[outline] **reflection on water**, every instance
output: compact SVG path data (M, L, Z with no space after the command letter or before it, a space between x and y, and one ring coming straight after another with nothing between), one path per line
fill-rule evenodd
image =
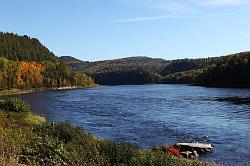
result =
M249 105L250 103L250 97L245 98L239 97L220 97L215 99L218 101L226 102L230 102L230 103L239 105L244 104Z
M34 112L45 115L49 121L67 121L73 124L82 126L89 132L100 137L121 142L129 142L137 145L141 147L152 147L161 144L173 144L179 141L196 141L212 143L216 148L214 153L201 157L201 159L229 165L237 165L241 166L250 164L250 147L249 143L250 133L250 90L244 89L231 89L209 88L198 87L182 85L142 85L140 86L107 86L89 89L43 92L38 93L21 95L20 97L30 103Z

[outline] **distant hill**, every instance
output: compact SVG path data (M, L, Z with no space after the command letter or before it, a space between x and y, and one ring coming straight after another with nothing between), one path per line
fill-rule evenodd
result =
M80 60L70 56L61 56L60 59L66 63L79 63L84 62Z
M161 66L166 64L167 62L166 60L158 58L140 57L131 57L118 59L110 60L97 61L93 62L86 61L82 61L73 57L69 56L63 56L59 58L70 66L69 67L73 70L81 70L90 72L94 70L102 70L110 67L111 66L123 65L136 66L143 66L148 65L152 66L161 65Z
M67 64L68 64L71 69L77 71L82 71L90 75L94 78L97 83L105 85L133 84L161 83L167 83L173 81L168 81L166 75L169 75L175 73L204 68L213 64L217 63L217 58L190 59L185 59L173 60L171 61L158 58L142 57L131 57L118 59L93 62L80 61L72 57L61 57L61 61L62 60Z
M36 88L45 87L49 88L53 87L70 86L92 86L94 83L92 79L88 76L82 72L71 71L66 64L53 54L50 50L40 43L39 39L32 38L26 35L23 36L11 33L6 33L0 32L0 90L6 89L19 88Z
M160 83L196 84L206 86L233 87L250 87L250 72L249 65L250 61L249 59L250 55L249 51L225 56L209 58L188 59L170 60L158 59L146 57L133 57L93 62L82 61L72 58L61 58L72 70L85 72L92 76L97 83L105 85L135 84Z
M86 61L82 61L73 57L69 56L63 56L59 57L61 61L62 61L66 64L67 64L70 69L74 71L84 71L84 69L88 67L93 63Z
M144 57L131 57L111 60L99 61L95 62L77 61L71 62L73 61L68 61L63 57L60 59L67 63L71 69L77 71L82 71L90 75L94 78L97 83L106 85L129 84L142 84L149 83L158 82L159 76L161 76L157 73L161 73L162 70L169 62L163 59Z

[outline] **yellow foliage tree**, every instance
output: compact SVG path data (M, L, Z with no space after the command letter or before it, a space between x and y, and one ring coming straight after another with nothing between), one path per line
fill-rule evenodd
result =
M43 82L43 78L41 73L44 69L44 66L41 64L34 62L27 62L23 61L19 63L19 67L17 73L16 72L17 81L17 85L21 87L24 86L30 86L34 87L37 86L41 86Z

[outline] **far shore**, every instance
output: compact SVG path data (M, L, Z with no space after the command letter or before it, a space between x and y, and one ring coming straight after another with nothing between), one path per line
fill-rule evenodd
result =
M66 90L81 89L97 87L98 86L96 83L95 85L86 87L80 86L64 86L60 87L46 88L42 87L44 88L30 88L18 89L14 88L16 89L10 89L0 90L0 97L4 96L8 96L22 94L32 93L37 92L48 91L53 90L51 91L58 90Z

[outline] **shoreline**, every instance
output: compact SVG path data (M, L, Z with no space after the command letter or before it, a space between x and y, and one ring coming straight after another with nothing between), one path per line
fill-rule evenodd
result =
M85 86L87 87L79 86L64 86L60 87L46 88L45 87L39 88L28 88L20 89L16 88L10 89L0 90L0 97L15 95L24 94L39 92L48 91L66 90L83 89L90 88L94 88L100 86L112 86L129 85L170 85L168 84L148 83L150 84L126 84L108 85L103 85L95 84L91 86ZM190 86L195 86L209 88L225 88L242 89L250 89L249 87L239 87L221 86L213 86L198 84L184 84ZM180 84L176 84L174 85L178 85Z
M46 88L42 87L44 88L34 88L18 89L16 88L4 90L0 90L0 97L9 96L13 95L26 94L38 92L50 91L65 90L82 89L98 87L100 85L96 84L92 86L85 86L87 87L79 86L64 86L60 87Z

